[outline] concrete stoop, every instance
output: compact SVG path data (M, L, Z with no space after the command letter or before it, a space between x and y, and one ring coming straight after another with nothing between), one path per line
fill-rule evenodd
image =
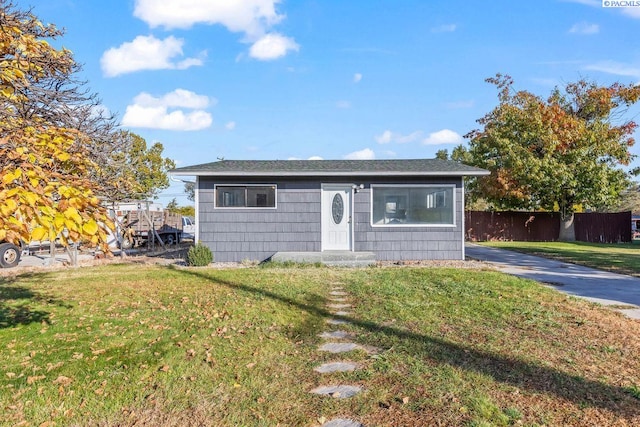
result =
M321 252L277 252L271 257L271 261L280 262L311 263L311 264L320 263L328 266L351 267L364 267L376 265L376 257L374 252L333 251L325 251Z

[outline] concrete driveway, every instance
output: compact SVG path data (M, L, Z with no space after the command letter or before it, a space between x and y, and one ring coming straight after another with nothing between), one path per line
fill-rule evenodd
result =
M500 271L521 277L532 279L544 283L558 291L605 305L612 306L617 310L634 319L640 319L640 278L619 274L612 273L568 263L501 249L492 248L474 244L468 242L465 246L466 257L473 259L483 261L493 264Z

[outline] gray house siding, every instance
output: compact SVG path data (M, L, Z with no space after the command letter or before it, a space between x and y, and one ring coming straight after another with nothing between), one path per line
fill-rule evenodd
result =
M242 181L225 179L211 180L201 176L199 180L199 239L213 251L215 261L226 262L239 262L244 260L261 261L271 257L275 252L286 251L315 252L320 251L320 183L289 182L270 179L247 179ZM216 184L277 184L276 209L270 208L234 209L226 208L216 210L214 200L214 189Z
M237 262L245 260L265 260L277 252L321 252L321 184L335 183L364 185L363 189L358 190L353 199L353 250L374 252L378 260L462 259L463 254L463 187L461 177L436 179L432 178L395 178L373 179L369 177L275 179L266 177L251 177L246 179L212 178L201 176L198 181L198 202L199 240L212 249L216 262ZM455 226L445 227L411 227L371 226L371 184L455 184ZM252 209L215 209L214 188L217 184L277 184L277 203L275 209L256 208Z
M461 178L441 179L417 179L411 180L403 179L388 179L365 182L365 188L355 193L354 208L354 250L374 252L378 260L385 261L414 260L430 260L463 259L463 253L463 187ZM438 226L418 227L404 227L382 226L372 227L371 222L371 184L391 184L404 185L427 184L431 185L446 184L455 184L455 226L447 227Z

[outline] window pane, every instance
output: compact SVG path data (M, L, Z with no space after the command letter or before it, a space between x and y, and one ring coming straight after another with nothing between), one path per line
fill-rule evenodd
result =
M245 187L226 187L218 186L216 190L217 192L217 207L246 207L245 198Z
M413 225L453 224L454 218L453 193L453 187L383 187L373 186L373 225Z
M247 207L254 208L259 207L274 208L276 205L276 185L271 186L216 186L216 207L238 207L243 208Z
M247 187L247 207L275 207L275 187L271 186L268 187Z

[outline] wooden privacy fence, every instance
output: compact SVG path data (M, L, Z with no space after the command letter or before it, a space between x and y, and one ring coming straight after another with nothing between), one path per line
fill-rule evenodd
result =
M560 214L555 212L521 212L505 211L499 212L465 211L466 239L472 241L500 240L513 241L558 241L560 226ZM600 243L631 242L631 212L622 212L620 213L576 213L574 219L575 232L577 241Z

